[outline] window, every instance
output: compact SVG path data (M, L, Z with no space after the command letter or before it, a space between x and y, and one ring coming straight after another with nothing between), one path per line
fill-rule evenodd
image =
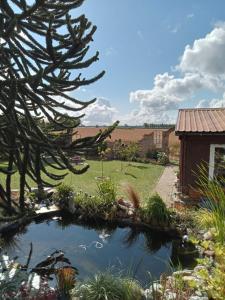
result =
M157 130L158 131L154 131L154 143L157 149L158 148L162 148L162 132Z
M219 180L222 178L225 178L225 144L211 144L210 147L210 153L209 172L209 179L211 179L215 178Z

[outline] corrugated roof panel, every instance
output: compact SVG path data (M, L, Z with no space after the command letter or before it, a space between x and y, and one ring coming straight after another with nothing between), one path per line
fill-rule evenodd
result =
M224 132L225 132L225 108L209 108L205 109L181 109L179 110L177 122L176 127L176 132L179 133L185 132L202 133L219 132L217 133Z

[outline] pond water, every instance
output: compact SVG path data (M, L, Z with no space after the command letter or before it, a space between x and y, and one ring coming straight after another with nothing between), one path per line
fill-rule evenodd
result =
M99 271L104 271L111 268L115 272L123 270L125 274L130 274L140 281L144 285L149 282L151 273L152 278L157 279L162 272L171 272L171 262L176 266L178 261L177 250L178 241L172 240L167 236L159 233L151 232L145 232L128 228L121 228L114 226L109 226L94 224L87 226L77 224L66 219L56 220L51 219L32 223L21 231L12 236L5 236L6 245L4 250L12 257L18 256L18 261L22 263L26 262L30 248L30 243L33 242L33 253L31 259L30 266L34 266L56 250L62 250L73 266L77 268L79 272L78 279L83 280ZM183 264L186 267L193 263L193 259L189 260L184 259Z

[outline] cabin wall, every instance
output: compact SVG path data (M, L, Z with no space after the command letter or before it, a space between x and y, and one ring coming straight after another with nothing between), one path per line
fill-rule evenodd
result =
M197 186L196 182L197 178L194 173L198 171L198 167L201 163L205 162L209 165L210 151L210 144L225 144L225 136L215 135L196 135L192 136L186 135L182 135L184 136L180 136L181 145L180 160L180 186L183 193L189 193L191 187L196 188Z

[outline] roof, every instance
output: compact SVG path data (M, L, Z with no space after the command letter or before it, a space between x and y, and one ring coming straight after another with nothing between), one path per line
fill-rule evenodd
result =
M153 134L155 132L160 132L164 131L166 132L170 130L165 128L161 129L133 128L116 128L111 134L111 138L106 139L112 142L113 142L120 139L125 142L136 142L141 141L144 137L145 136ZM100 130L103 130L107 128L101 127L79 127L74 130L77 131L77 134L73 135L73 139L82 138L89 136L93 136L97 134Z
M176 126L175 131L177 135L185 134L207 134L216 133L218 134L225 133L225 108L206 108L202 109L181 109L179 110L177 122Z

